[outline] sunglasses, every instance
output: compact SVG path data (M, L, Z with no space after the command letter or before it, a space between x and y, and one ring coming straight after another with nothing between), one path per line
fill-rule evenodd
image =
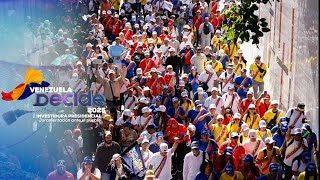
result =
M234 120L241 120L238 118L234 118Z
M249 110L255 110L255 108L249 108Z
M217 121L222 121L224 119L217 119Z

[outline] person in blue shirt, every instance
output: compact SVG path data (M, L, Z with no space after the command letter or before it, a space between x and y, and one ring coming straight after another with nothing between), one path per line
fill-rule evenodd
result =
M247 95L247 91L253 86L252 78L246 75L247 71L248 70L244 68L242 69L241 70L241 75L236 77L234 80L235 92L237 92L240 98L240 100L245 99Z
M164 85L162 87L162 95L159 96L162 98L162 101L161 101L164 106L166 106L167 109L171 107L172 107L172 96L170 92L169 94L168 86Z
M317 146L317 137L315 133L316 132L313 132L309 124L308 123L304 123L302 126L302 137L306 139L308 144L308 148L311 153L312 150L314 146L315 148L315 152L317 149L316 150Z
M162 97L161 96L157 96L153 99L154 103L153 103L148 107L151 109L154 116L158 113L157 112L156 108L158 108L161 104L162 106Z
M219 179L218 173L214 172L213 164L210 160L206 159L202 162L202 163L200 167L200 171L196 174L195 180L214 180Z
M218 150L219 147L214 139L210 138L211 133L209 132L211 131L206 128L203 128L201 132L201 139L199 141L199 149L202 151L207 153L209 157L209 160L213 161L217 158L217 154Z
M199 86L199 82L198 79L199 75L198 74L196 65L195 67L194 65L191 69L191 73L188 74L188 80L191 86L191 88L189 89L191 89L193 94L196 93Z
M288 123L286 122L281 122L280 125L280 127L276 133L274 134L272 138L275 142L275 146L279 147L282 155L283 155L284 158L285 153L284 148L281 148L283 145L285 139L286 133L288 129Z
M269 166L269 174L267 175L263 175L256 179L259 180L275 180L284 179L280 176L282 176L281 167L278 163L271 163Z
M149 150L153 153L159 152L160 146L160 144L165 143L167 144L170 149L170 146L168 142L163 139L163 137L164 137L162 132L160 130L158 133L157 131L155 135L156 137L156 141L151 143L149 147Z
M195 104L195 109L193 109L189 110L188 114L187 118L188 117L187 121L188 121L195 125L196 129L195 135L197 139L200 139L202 129L209 123L211 119L208 117L202 118L200 121L200 117L206 114L207 113L206 109L202 108L202 104L200 100L196 100L194 104Z
M142 70L141 68L137 68L136 71L136 76L133 77L133 78L137 83L138 81L138 83L140 87L141 88L145 86L147 81L147 78L143 75Z
M169 107L167 111L167 113L171 118L175 118L179 123L184 124L185 124L185 111L179 104L179 99L176 97L174 97L173 96L172 101L173 106Z
M134 70L136 66L136 63L135 62L131 60L131 56L129 55L128 55L124 58L126 59L121 60L121 63L126 65L127 69L127 70L126 78L128 79L132 79L130 78L134 77Z

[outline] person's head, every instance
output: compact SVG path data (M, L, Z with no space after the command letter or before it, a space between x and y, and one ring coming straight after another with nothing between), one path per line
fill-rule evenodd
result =
M234 168L232 164L228 163L226 166L225 171L228 176L233 176L234 174Z
M233 66L234 65L230 64L226 67L228 74L231 74L233 71Z
M237 144L238 142L239 134L236 132L232 132L230 135L230 139L232 144Z
M239 113L235 113L233 117L233 122L236 124L240 124L241 118L241 114Z
M224 117L228 119L231 119L233 115L233 112L231 108L226 108L225 110Z
M200 172L203 174L210 175L212 173L213 169L213 165L212 161L211 161L207 159L205 159L200 166Z
M210 46L205 46L204 51L206 55L210 54L211 48Z
M185 82L182 80L180 80L179 83L179 87L180 91L183 91L185 87ZM181 95L182 97L182 94Z
M197 100L194 102L195 108L196 111L200 111L202 107L202 102L199 100Z
M211 92L212 97L216 97L218 95L219 91L220 90L216 87L212 87Z
M246 137L249 136L249 131L250 129L247 123L243 123L241 126L242 131L244 136Z
M254 95L253 91L249 90L247 93L247 96L248 100L251 100L249 101L253 100L253 93Z
M253 163L254 158L251 154L247 154L243 160L245 165L246 166L250 166L251 163Z
M112 156L112 160L113 160L115 165L118 166L122 164L122 160L120 154L117 153Z
M115 40L115 44L118 45L120 44L120 37L116 37Z
M175 108L179 106L179 99L177 97L173 97L172 100L172 104Z
M229 95L233 95L234 93L234 85L229 85L228 88L228 93Z
M65 139L72 139L72 131L68 129L67 131L66 129L64 133Z
M250 115L253 115L255 112L255 105L254 104L250 104L248 107L248 111Z
M146 128L148 133L150 134L154 134L156 131L156 126L153 124L149 124Z
M143 180L155 180L155 174L153 170L150 169L146 171L145 175L145 179Z
M103 128L104 127L108 127L110 124L111 122L112 124L113 120L109 114L105 114L104 116L103 114L102 123Z
M191 69L191 74L196 75L197 74L197 70L198 70L197 66L193 66Z
M170 56L175 56L175 49L174 48L170 48L169 50Z
M149 59L150 57L150 52L149 51L145 51L144 54L146 59Z
M264 102L264 103L269 104L270 102L270 94L268 94L263 98Z
M294 131L294 140L296 141L300 141L302 138L302 132L301 128L295 128Z
M201 53L202 49L199 45L196 49L196 54L199 56Z
M249 130L249 137L251 142L255 142L257 137L256 136L256 131L254 129L250 129L252 130Z
M281 122L280 125L280 130L281 134L285 135L284 134L288 131L288 124L285 120L285 122Z
M76 139L80 136L81 136L81 129L77 128L73 130L73 138Z
M91 157L90 156L86 156L85 158L84 156L84 159L82 163L82 167L83 171L83 173L85 169L89 168L91 170L93 167L93 161Z
M273 137L268 137L265 139L265 143L268 151L272 150L274 145L274 141L275 142L272 138Z
M111 131L106 131L105 133L104 142L107 144L111 144L112 142L112 135Z
M303 135L308 132L311 133L313 132L311 128L310 124L306 123L304 123L301 128L302 132L302 136Z
M304 112L305 110L305 104L303 103L299 103L297 106L297 110L301 112Z
M142 111L143 116L145 117L149 116L149 115L152 111L149 107L145 106L147 107L143 107L141 111Z
M195 135L196 127L192 124L190 123L187 128L189 133L190 137L193 137Z
M151 68L150 75L151 73L152 78L157 78L158 76L158 72L156 68Z
M161 156L166 157L169 150L168 145L165 143L161 143L160 146L160 151L159 151Z
M191 144L191 150L193 154L193 155L198 156L200 153L199 146L199 142L197 141L193 141Z
M201 132L201 137L204 142L209 142L210 131L206 128L203 128Z
M93 45L91 43L87 43L86 45L86 49L89 51L92 49Z
M201 14L201 10L197 10L196 15L198 18Z
M244 77L246 76L247 70L248 69L244 68L242 69L241 70L241 76Z
M149 140L145 138L144 138L141 143L141 147L143 151L147 151L149 148Z
M279 104L277 100L273 100L272 102L271 100L271 107L273 111L276 111L278 108L278 104Z
M237 63L239 62L239 57L240 56L236 55L234 57L234 62Z
M211 58L211 60L214 64L216 61L216 53L212 53L210 54Z
M307 176L311 176L316 177L317 175L317 168L315 163L314 162L310 162L307 164L306 173L309 175Z
M94 33L90 31L89 34L89 39L92 40L95 38L94 35Z
M259 130L262 131L266 131L267 125L266 121L262 120L259 122Z
M141 68L137 68L136 71L137 76L140 78L142 77L142 69Z
M303 152L302 155L302 161L305 163L309 163L311 160L311 153L309 152Z
M178 127L178 123L175 118L170 118L167 123L167 126L171 126L173 128L177 128Z
M58 160L56 167L57 167L57 171L60 176L63 176L65 174L66 170L66 164L64 160Z
M160 130L158 133L157 131L155 135L156 139L156 143L159 145L164 142L163 135L163 134Z
M210 104L209 106L209 110L211 114L216 114L216 104ZM221 119L221 123L223 120L223 116L219 114L217 117L217 121L219 119Z
M261 57L259 55L255 57L255 63L260 64L261 62Z
M112 82L115 78L115 74L114 70L110 70L108 73L109 78Z

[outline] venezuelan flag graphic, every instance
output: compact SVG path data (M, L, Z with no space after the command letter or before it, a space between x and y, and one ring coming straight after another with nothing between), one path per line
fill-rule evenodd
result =
M33 94L35 92L31 92L30 88L35 87L48 87L50 84L47 82L42 80L44 79L43 75L39 70L35 70L31 68L28 68L25 77L25 82L20 84L17 86L12 91L5 93L7 92L1 92L2 98L2 100L8 101L17 100L21 100L25 99Z

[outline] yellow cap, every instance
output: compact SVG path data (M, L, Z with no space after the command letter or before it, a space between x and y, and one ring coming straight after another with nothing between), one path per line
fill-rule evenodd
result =
M146 173L145 177L147 178L151 178L149 177L154 178L155 176L154 171L152 170L147 170Z
M103 117L103 121L104 120L111 122L113 121L113 120L109 114L105 114Z

